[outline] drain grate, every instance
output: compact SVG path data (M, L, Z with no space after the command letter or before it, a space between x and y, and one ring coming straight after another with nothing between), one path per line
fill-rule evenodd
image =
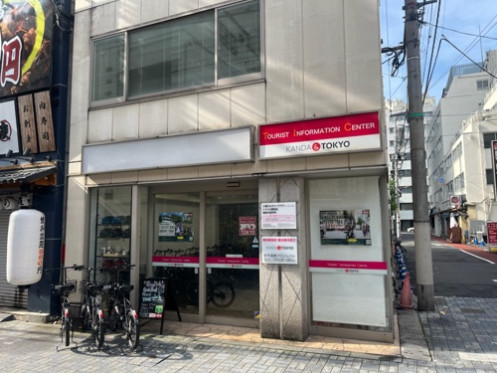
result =
M461 312L466 314L470 313L479 314L483 314L486 312L482 309L474 308L461 308Z

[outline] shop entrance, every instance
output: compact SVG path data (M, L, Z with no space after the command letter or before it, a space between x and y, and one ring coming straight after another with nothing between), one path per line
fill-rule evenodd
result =
M152 261L154 277L165 278L170 281L180 313L185 320L210 322L237 325L257 326L259 306L259 260L258 227L258 199L257 190L194 192L186 193L153 193L153 252ZM175 317L173 312L170 317Z

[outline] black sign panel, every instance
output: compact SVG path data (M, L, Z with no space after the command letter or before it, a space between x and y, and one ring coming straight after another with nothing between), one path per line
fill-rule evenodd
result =
M165 304L166 288L166 279L155 279L144 279L141 286L140 307L139 316L143 318L148 318L161 319L163 316Z

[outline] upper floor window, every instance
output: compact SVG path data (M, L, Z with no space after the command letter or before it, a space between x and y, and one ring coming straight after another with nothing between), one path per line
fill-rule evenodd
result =
M497 140L497 133L484 133L483 136L484 148L491 148L491 143L493 140Z
M259 0L251 0L246 2L206 11L175 19L162 23L134 30L107 38L93 41L92 101L113 100L123 100L129 97L138 97L172 91L216 85L239 80L244 80L261 77L261 33Z
M477 80L477 90L487 90L489 87L489 83L487 79L482 79L484 80Z

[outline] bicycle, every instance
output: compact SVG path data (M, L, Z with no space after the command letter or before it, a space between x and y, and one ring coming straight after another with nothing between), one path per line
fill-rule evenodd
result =
M229 306L233 303L235 296L234 288L230 280L229 280L224 276L217 274L218 275L211 274L207 281L207 303L211 302L218 307L225 308ZM187 300L192 304L198 305L198 280L192 280L187 284L186 293Z
M91 331L92 338L92 342L96 344L97 348L101 348L103 346L105 337L105 328L104 313L101 304L103 285L90 282L91 276L91 272L95 270L94 268L87 268L88 274L88 281L85 286L85 297L81 307L80 315L82 323L83 329Z
M69 298L69 294L76 288L76 281L68 282L67 275L67 269L80 270L84 268L82 265L74 265L72 266L66 266L61 268L47 269L44 271L49 272L62 271L61 278L61 282L58 284L52 284L52 292L53 292L59 295L61 308L60 309L61 325L60 330L61 342L63 342L65 346L69 346L71 339L71 331L74 337L74 331L71 313L71 306Z
M118 272L116 273L117 281L109 285L104 286L104 289L110 291L111 306L109 318L109 326L112 331L116 331L118 328L124 330L126 339L130 348L133 350L137 348L139 344L140 332L140 327L138 314L132 305L129 299L129 295L134 286L129 284L124 284L119 281L119 275L121 272L130 270L135 265L125 265L114 269Z

